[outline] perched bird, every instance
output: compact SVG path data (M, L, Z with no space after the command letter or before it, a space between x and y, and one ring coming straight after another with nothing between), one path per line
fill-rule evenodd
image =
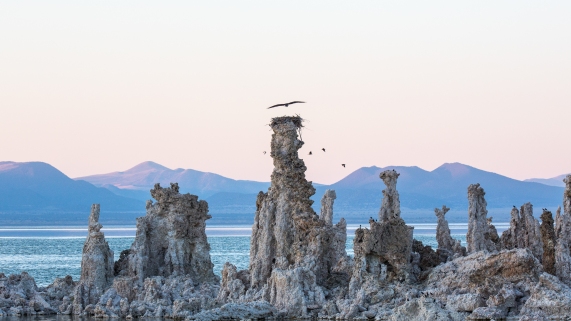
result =
M268 107L267 109L273 108L281 106L283 106L287 107L291 104L302 103L306 103L302 101L293 101L291 102L282 104L278 104Z
M312 152L310 150L309 155L312 155Z
M341 164L345 169L346 165L344 164Z
M321 149L325 152L326 151L325 148L323 148Z

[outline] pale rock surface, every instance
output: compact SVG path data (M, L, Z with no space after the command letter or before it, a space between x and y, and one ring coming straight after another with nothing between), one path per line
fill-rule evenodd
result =
M321 206L320 219L324 221L327 225L332 225L333 223L333 207L334 201L336 198L336 194L334 190L328 190L330 189L326 190L321 200Z
M147 201L147 215L137 219L137 231L135 239L129 251L123 251L120 259L112 269L116 275L112 285L99 299L96 303L85 307L85 313L100 318L126 318L149 317L186 318L205 310L209 310L218 307L216 299L220 289L218 276L214 275L209 252L210 248L205 234L205 221L211 217L208 213L208 204L204 201L199 201L197 196L189 194L180 194L178 184L172 182L170 188L163 188L157 183L151 193L156 202Z
M157 203L147 202L147 215L137 219L137 231L135 239L127 257L127 262L122 264L129 269L117 271L119 276L137 277L141 283L145 278L153 276L162 276L167 277L171 275L177 276L188 275L197 283L210 282L218 282L219 278L213 274L213 266L209 253L210 247L206 237L205 228L206 220L212 217L208 213L208 203L203 200L199 201L197 196L189 194L180 194L178 184L172 182L170 187L164 189L157 183L150 193Z
M57 311L46 301L42 295L42 290L37 287L34 279L25 271L20 274L14 274L7 277L2 273L0 273L0 316L28 316L42 314L53 314Z
M461 241L453 239L451 235L448 222L445 218L445 214L451 209L443 205L441 209L435 208L435 214L437 218L437 222L436 237L438 244L438 251L441 251L449 259L451 259L466 255L466 248L461 245Z
M111 284L114 276L113 268L114 262L114 255L104 237L104 233L100 231L103 226L99 223L100 209L100 204L93 204L89 218L88 231L88 235L84 244L82 255L81 270L81 274L79 282L74 292L73 311L74 314L81 314L86 306L97 303L98 299Z
M467 241L467 252L471 254L478 251L496 251L499 245L494 242L497 235L493 235L494 228L493 230L488 226L492 224L487 221L487 203L484 197L485 193L483 188L478 184L471 184L468 188L468 199L469 203L468 216L468 229L466 237Z
M387 170L380 173L380 177L386 185L386 189L382 191L383 195L381 207L378 215L379 217L379 221L382 222L395 218L400 218L401 211L400 210L400 203L398 191L396 189L397 179L401 175L394 170Z
M334 225L332 224L334 191L328 191L323 197L320 218L311 207L313 202L310 198L315 192L314 186L304 178L306 169L303 160L299 159L298 150L304 145L298 136L303 120L299 117L283 117L273 118L270 125L273 132L271 144L271 154L274 165L270 187L266 193L260 192L256 202L257 208L252 229L249 273L237 271L230 265L226 265L223 272L223 282L218 298L222 302L248 302L258 300L266 300L274 306L285 316L308 316L317 314L326 302L326 293L332 294L337 285L348 282L350 269L345 249L346 233L346 223L344 219ZM234 288L240 295L233 293Z
M432 297L444 303L448 310L460 312L476 312L473 317L489 315L497 317L517 316L532 288L537 282L542 271L541 264L528 249L516 249L507 251L494 252L478 251L466 257L462 257L438 266L433 269L427 281L425 290Z

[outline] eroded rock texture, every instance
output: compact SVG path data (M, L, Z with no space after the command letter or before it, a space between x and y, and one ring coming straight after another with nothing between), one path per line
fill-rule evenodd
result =
M555 249L555 266L556 274L560 280L569 286L571 286L571 255L570 251L571 245L571 175L568 175L564 180L566 185L563 197L563 212L561 212L561 208L558 208L556 215L555 226L556 237L557 239Z
M368 272L381 278L396 279L404 280L410 277L410 261L412 249L413 233L413 228L408 226L400 216L400 205L398 192L396 188L397 179L399 175L396 171L392 170L381 172L380 177L386 185L379 214L379 221L370 220L370 229L358 229L355 234L354 244L355 261L365 265L361 268Z
M488 251L495 251L498 249L497 245L494 241L496 240L497 232L493 236L494 227L493 231L489 226L490 224L487 219L487 203L484 197L485 193L483 188L478 184L473 184L468 187L468 199L469 203L468 216L468 231L466 236L467 242L467 252L472 253L483 250Z
M541 218L542 222L540 228L541 235L541 239L543 246L543 251L542 264L545 272L550 273L548 274L556 275L555 266L555 249L556 239L554 227L554 222L553 217L551 212L544 208Z
M386 185L386 189L382 191L383 195L381 207L379 213L379 221L384 222L394 218L400 218L400 203L398 191L396 189L397 179L401 175L394 170L383 171L380 175L380 177Z
M225 292L226 301L244 301L258 299L265 299L287 316L307 316L325 304L327 289L348 278L348 272L345 267L347 259L345 250L346 224L343 218L337 225L332 225L332 205L336 194L332 191L328 191L322 201L323 206L320 217L314 212L310 198L315 192L312 184L305 179L306 164L298 157L298 150L304 145L297 135L302 126L302 119L298 117L277 117L272 120L270 125L273 131L271 147L274 168L271 178L271 186L266 193L259 192L252 233L250 254L249 283L241 285L231 278L226 278L221 291ZM246 290L245 296L233 298L227 286ZM227 266L224 271L225 275L240 274L232 272L232 267Z
M333 219L333 207L334 201L336 198L336 194L334 190L326 190L321 200L321 208L320 219L324 221L327 225L332 225Z
M112 283L114 275L113 264L114 266L114 255L104 237L104 233L100 231L103 226L99 223L100 209L100 204L93 204L89 218L88 231L88 235L83 248L81 267L81 274L79 283L74 293L73 312L78 315L83 312L84 308L88 305L97 303L98 299Z
M538 220L533 217L533 207L531 203L527 203L521 206L521 210L519 211L514 207L511 212L510 227L509 229L503 232L501 239L501 249L527 248L530 249L535 256L541 261L543 258L543 244Z
M449 259L452 259L457 257L466 255L466 248L462 246L460 240L456 240L452 238L449 227L448 222L445 218L445 214L451 209L443 205L441 209L435 208L435 214L437 218L437 224L436 237L438 244L438 250L445 256Z
M206 220L212 217L208 213L208 205L204 200L199 201L197 196L189 194L180 194L178 184L172 182L170 187L162 188L158 183L151 191L152 196L156 201L153 205L152 201L147 201L147 215L137 219L137 232L136 237L127 257L127 261L123 265L128 266L128 270L118 271L118 275L137 277L141 283L146 277L156 276L163 276L163 277L188 275L196 282L217 282L218 278L214 274L209 252L210 248L206 237L205 228Z

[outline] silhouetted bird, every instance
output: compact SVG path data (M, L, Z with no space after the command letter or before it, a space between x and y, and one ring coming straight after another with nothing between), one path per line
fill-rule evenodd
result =
M345 169L346 165L344 164L341 164Z
M263 154L266 154L266 151L263 151Z
M312 152L310 150L309 155L312 155Z
M325 152L326 151L325 148L323 148L321 149Z
M306 103L302 101L293 101L291 102L282 104L278 104L268 107L267 109L273 108L281 106L283 106L287 107L291 104L302 103Z

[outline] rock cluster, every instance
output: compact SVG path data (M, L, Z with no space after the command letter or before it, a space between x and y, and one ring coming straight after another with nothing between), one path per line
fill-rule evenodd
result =
M81 278L77 283L69 277L58 279L48 287L39 288L27 273L7 277L0 273L0 315L77 314L106 318L170 318L190 320L215 320L277 318L303 318L375 320L432 320L501 319L538 320L561 319L571 315L571 176L567 177L562 211L558 209L554 224L551 212L544 208L541 227L533 216L531 203L524 204L519 212L514 206L510 227L500 238L487 213L484 189L477 184L468 186L468 215L467 250L452 238L445 216L449 208L436 209L438 247L436 251L413 238L413 228L406 225L401 216L399 195L396 187L399 174L393 170L381 172L380 177L386 186L377 220L370 217L368 227L357 229L353 243L354 257L350 258L345 251L346 233L345 219L333 225L333 208L336 192L328 189L322 197L320 216L312 208L311 197L316 191L305 178L305 165L297 153L304 143L297 137L303 125L301 117L277 117L270 122L273 132L271 150L274 166L269 190L258 194L251 243L249 269L239 271L230 263L224 264L221 280L213 273L204 224L209 217L207 203L190 194L180 195L177 183L163 189L158 183L150 193L157 203L147 202L147 215L137 220L137 236L130 249L123 251L113 266L113 254L100 230L98 205L94 205L89 219L89 234L84 245Z
M521 210L519 211L514 207L511 212L510 228L503 233L501 239L501 249L527 248L541 261L543 257L543 244L540 232L540 224L533 216L533 207L531 203L527 203L521 206Z

